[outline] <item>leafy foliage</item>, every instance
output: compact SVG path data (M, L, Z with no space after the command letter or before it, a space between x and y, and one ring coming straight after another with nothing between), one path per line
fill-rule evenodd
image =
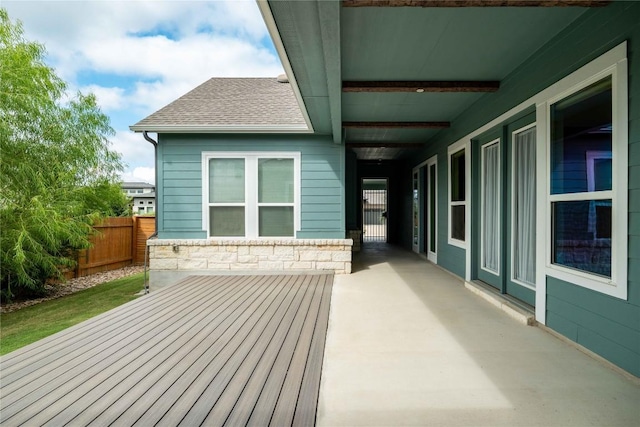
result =
M101 112L93 95L68 95L66 85L44 61L46 52L44 46L24 39L21 23L12 24L5 9L0 9L0 232L1 265L0 276L3 297L11 297L15 288L39 292L48 278L61 278L63 270L75 264L73 254L76 250L88 247L93 223L102 216L126 213L127 202L118 185L118 172L122 170L119 154L111 150L108 137L113 134L108 117Z

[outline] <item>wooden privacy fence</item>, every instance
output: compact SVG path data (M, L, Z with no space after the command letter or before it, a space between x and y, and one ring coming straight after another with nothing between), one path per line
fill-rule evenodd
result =
M83 250L78 253L78 264L71 277L81 277L100 272L117 269L131 265L139 265L144 263L146 241L155 231L155 217L143 216L108 218L103 222L94 227L98 233L91 239L93 246L87 250Z

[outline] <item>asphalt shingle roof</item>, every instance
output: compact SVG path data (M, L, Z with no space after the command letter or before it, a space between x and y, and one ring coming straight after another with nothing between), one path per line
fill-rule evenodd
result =
M291 127L306 129L306 123L290 84L280 82L275 78L212 78L181 97L132 126L131 129L137 131L158 131L167 127L200 129L234 127L252 127L256 128Z

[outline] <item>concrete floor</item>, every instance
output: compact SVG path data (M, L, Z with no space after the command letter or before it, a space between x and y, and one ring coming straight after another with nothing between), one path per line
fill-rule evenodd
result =
M319 426L427 425L448 426L640 426L640 385L539 328L523 325L463 287L463 282L411 253L371 243L354 261L354 274L337 276L334 284L317 419Z

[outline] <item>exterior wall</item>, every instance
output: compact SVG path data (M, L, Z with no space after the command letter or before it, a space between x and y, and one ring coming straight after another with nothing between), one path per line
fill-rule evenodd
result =
M345 240L344 177L344 146L334 144L330 137L307 135L277 135L237 134L231 135L205 134L160 134L158 149L158 184L157 188L158 212L158 239L149 241L152 287L177 280L180 276L190 274L217 274L227 271L292 271L331 270L337 273L351 273L351 240ZM202 223L203 213L202 155L204 151L237 152L293 151L301 153L300 176L300 206L301 230L297 231L295 239L213 239L208 237Z
M309 239L275 240L270 239L250 240L241 239L205 240L155 239L148 242L149 247L150 267L152 272L151 283L152 288L162 287L164 283L174 283L178 278L193 274L220 274L220 273L265 271L273 272L325 271L329 270L339 274L349 274L351 270L351 251L352 241L348 239Z
M301 229L295 237L305 239L341 239L345 237L344 179L345 150L343 145L334 144L330 136L300 135L236 134L160 134L158 149L158 183L157 194L159 239L203 239L207 237L202 225L202 163L201 152L207 151L301 151Z
M546 325L636 375L640 375L640 2L614 2L605 8L590 9L516 70L501 82L501 88L497 93L484 96L452 124L452 128L442 132L417 159L404 170L409 175L413 166L434 155L438 154L438 264L465 278L466 250L447 245L447 230L448 206L447 202L448 180L447 147L475 130L581 67L624 41L628 40L629 90L629 176L628 297L626 301L552 278L546 277Z
M139 196L141 197L133 197L133 201L132 208L135 214L140 214L151 213L155 212L155 197L145 197ZM140 211L139 208L144 208L144 211Z

